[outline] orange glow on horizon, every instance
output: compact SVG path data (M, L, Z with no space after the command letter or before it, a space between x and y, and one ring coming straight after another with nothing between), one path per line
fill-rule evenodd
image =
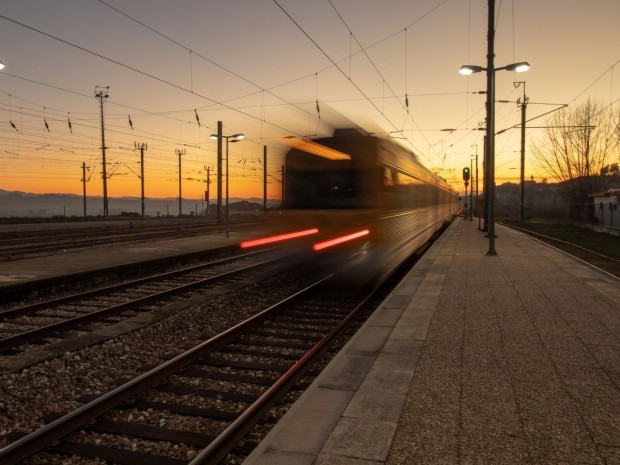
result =
M0 176L0 189L8 191L18 191L33 194L83 195L83 183L76 174L75 179L68 179L64 177L36 176L26 179L18 177ZM108 198L133 197L139 198L141 195L140 180L136 178L123 177L116 178L114 177L107 182ZM146 176L145 189L145 197L155 199L178 198L178 181L150 181ZM235 181L230 184L230 198L240 199L263 198L263 183L259 181ZM205 182L191 181L184 181L182 185L182 198L189 200L201 200L205 194ZM103 190L101 178L93 175L86 185L86 197L101 197ZM268 200L281 200L281 185L269 184L267 194ZM213 174L209 195L211 203L217 201L217 188ZM223 182L222 191L223 199L225 199L225 182Z
M72 125L75 133L71 133L66 125L52 124L49 136L45 131L43 141L39 136L15 131L12 139L5 143L0 159L0 189L35 194L83 195L84 186L87 197L101 197L103 193L103 179L101 155L96 127L78 132L77 117ZM281 197L281 175L277 174L282 164L279 152L271 151L267 169L268 179L264 180L262 151L258 151L255 142L242 142L230 149L229 197L235 199L263 198L265 181L267 182L267 198L278 201ZM210 182L209 196L212 201L217 198L217 154L214 145L200 147L200 134L188 130L182 133L183 142L191 145L185 156L181 157L181 197L188 200L204 200L207 188L207 176ZM179 159L167 144L158 144L151 134L145 140L149 147L144 153L144 194L147 199L176 199L179 195ZM133 142L126 142L126 134L120 134L118 140L110 143L107 152L107 194L109 198L132 197L141 198L141 166L140 151L131 149ZM167 134L168 126L157 122L151 130L157 134ZM227 176L223 168L221 194L225 195ZM62 144L54 143L51 137L62 138ZM82 141L91 137L95 141L90 144ZM109 124L114 129L113 118L109 117ZM53 121L48 114L48 122Z

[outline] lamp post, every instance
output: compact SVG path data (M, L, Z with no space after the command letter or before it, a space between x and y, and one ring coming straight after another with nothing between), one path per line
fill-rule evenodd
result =
M222 139L226 139L226 230L225 235L227 238L230 237L229 232L229 140L232 140L232 142L237 142L245 138L244 134L239 133L228 136L226 136L219 134L211 134L210 139L215 140Z
M503 67L495 68L494 63L495 54L494 49L495 25L495 0L488 0L488 16L487 29L488 33L487 64L486 68L475 65L465 65L460 68L459 72L464 75L469 75L485 70L487 73L486 133L485 160L485 179L488 179L488 195L485 189L485 200L488 196L488 225L489 249L486 255L496 255L495 244L494 199L495 189L494 185L495 157L494 143L495 127L494 115L495 93L495 72L499 70L506 70L510 71L523 72L528 70L530 66L528 62L520 62L511 64Z
M495 244L494 195L495 197L495 149L494 145L495 127L495 72L501 70L524 72L528 70L530 66L528 62L520 62L501 67L495 68L493 63L494 57L493 45L494 37L494 25L493 21L494 15L494 0L489 0L489 38L488 63L486 68L475 65L464 65L460 68L459 73L466 76L483 71L487 71L487 97L486 110L487 114L486 133L485 170L489 188L488 197L488 226L489 248L487 255L496 255Z

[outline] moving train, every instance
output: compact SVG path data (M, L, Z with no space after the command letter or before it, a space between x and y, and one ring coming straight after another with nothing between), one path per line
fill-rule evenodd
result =
M455 218L459 208L458 195L445 181L424 167L413 154L392 140L375 137L357 129L337 129L332 137L310 140L290 139L292 149L287 153L284 167L283 208L271 222L273 233L267 237L242 243L243 248L274 242L286 242L296 254L304 254L322 258L325 263L345 269L354 269L358 280L379 279L392 271L422 246L439 230Z

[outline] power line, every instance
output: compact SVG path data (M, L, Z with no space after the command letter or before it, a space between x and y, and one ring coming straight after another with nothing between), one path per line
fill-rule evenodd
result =
M346 22L338 10L333 3L332 0L328 0L330 4L336 13L339 18L356 42L364 54L384 83L387 83L386 79L370 57ZM394 97L396 94L388 83L388 88ZM409 112L407 108L403 107L407 112Z
M451 0L443 0L443 1L421 16L415 20L403 29L400 30L369 45L366 49L371 49L392 38L402 33L403 31L412 27L416 24L421 21ZM317 74L328 70L334 66L338 67L337 64L339 64L362 52L362 49L354 54L341 60L336 62L336 65L332 64L313 73L278 84L269 88L269 90L288 85L298 81L312 77Z
M569 102L569 105L573 103L576 100L588 90L595 84L604 76L611 70L612 71L617 64L620 63L620 59L618 59L607 69L599 76L591 82L588 86Z
M397 130L398 128L370 98L366 94L354 81L350 79L342 69L322 48L301 26L278 2L277 0L272 0L282 11L312 43L336 68L357 90L371 105L379 113L383 116L387 122L391 125L393 129ZM409 140L408 142L413 146Z
M46 87L87 98L92 99L92 95L88 95L68 89L46 83L25 77L3 72L1 76L8 76L36 84L41 86ZM171 117L167 115L174 112L155 112L119 103L114 101L110 101L109 104L114 105L131 110L141 112L145 114L170 119L179 123L192 124L196 124L187 121ZM20 98L22 100L43 107L42 105ZM188 112L192 110L174 110L180 112ZM95 116L96 116L96 113L91 113ZM11 93L6 95L12 95ZM74 114L78 113L72 112Z
M301 136L301 134L272 122L267 121L248 113L242 111L223 102L214 99L200 93L196 92L157 76L103 55L53 35L0 14L0 18L62 43L108 62L112 63L141 75L149 78L174 88L209 101L255 120L262 121L276 128L284 131L289 134L293 134L297 136Z
M278 2L277 0L272 0L293 23L312 43L340 72L353 85L377 111L383 115L384 117L392 126L395 130L397 128L393 122L390 121L372 101L355 82L353 82L331 57L325 51L303 28Z
M193 50L172 38L160 32L147 24L112 6L102 0L97 0L102 4L140 25L163 38L182 48L190 53L190 66L191 69L191 60L192 55L195 55L207 62L215 66L260 90L264 91L290 105L297 108L307 114L312 115L310 112L279 96L262 87L250 80L214 61ZM193 88L191 90L193 93Z

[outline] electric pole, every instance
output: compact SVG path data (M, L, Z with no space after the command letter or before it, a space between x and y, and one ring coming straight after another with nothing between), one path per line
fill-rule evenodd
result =
M179 184L179 217L183 216L182 215L182 176L181 161L181 157L186 153L185 149L176 149L176 153L178 156Z
M284 208L285 194L285 165L282 165L282 189L281 196L282 198L281 203L281 208Z
M475 172L472 172L472 177L475 173L475 213L478 218L478 220L479 224L478 229L480 229L480 216L478 212L478 201L479 197L478 184L478 178L479 174L478 165L478 148L477 144L472 146L473 149L475 146Z
M105 144L104 121L104 110L103 106L104 98L109 98L108 91L110 86L104 87L96 86L95 91L95 97L99 99L100 103L101 127L102 153L102 160L103 166L102 170L103 190L103 216L108 217L108 205L107 182L106 148Z
M206 209L206 216L208 217L209 213L210 199L210 184L211 182L210 177L210 173L211 167L209 167L205 165L204 168L206 171L206 189L205 193Z
M145 201L144 178L144 152L147 148L147 143L139 143L135 142L135 149L139 149L141 154L140 162L140 166L141 194L141 216L143 220L145 217Z
M86 217L87 215L87 207L86 186L86 166L84 161L82 164L82 172L83 192L83 216Z
M222 121L218 121L218 125L217 152L217 210L216 215L218 221L221 220L222 198L222 142L223 126Z
M523 81L512 83L516 88L523 84L523 100L519 99L517 103L521 108L521 145L520 160L521 164L520 169L520 207L519 220L521 224L525 221L524 212L525 190L524 180L525 174L525 141L526 119L526 111L528 99L525 92L527 82Z
M263 155L263 189L264 201L263 210L266 211L267 207L267 146L264 146Z

